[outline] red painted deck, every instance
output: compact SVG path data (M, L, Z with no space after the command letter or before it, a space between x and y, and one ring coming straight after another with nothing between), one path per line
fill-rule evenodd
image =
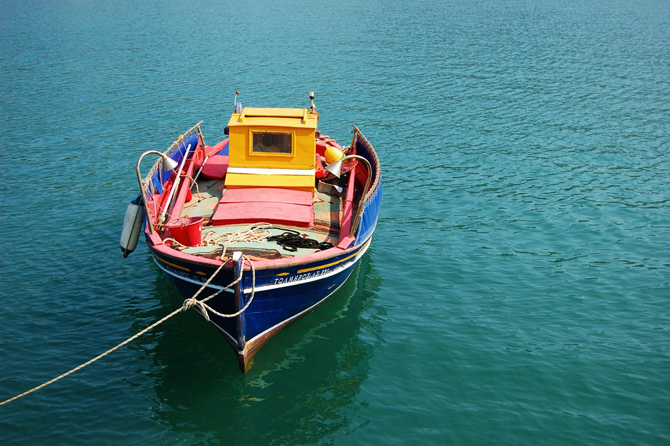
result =
M218 205L212 218L212 224L218 225L264 222L305 227L311 226L314 220L313 199L313 192L278 188L242 188L240 189L226 189Z

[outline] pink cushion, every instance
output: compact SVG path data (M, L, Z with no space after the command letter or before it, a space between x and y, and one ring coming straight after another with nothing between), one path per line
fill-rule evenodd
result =
M212 179L223 179L226 174L228 166L228 156L222 155L217 155L208 159L202 170L201 175L207 178Z
M236 188L234 189L226 189L220 201L212 218L212 224L217 225L264 222L306 227L312 226L314 220L313 203L313 192L276 188Z
M313 202L313 193L308 191L279 188L247 187L249 188L232 188L226 189L220 201L222 203L236 203L259 202L289 203L307 206L311 206Z

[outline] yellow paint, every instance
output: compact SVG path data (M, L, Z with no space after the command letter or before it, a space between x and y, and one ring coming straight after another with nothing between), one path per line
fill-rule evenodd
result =
M325 153L326 163L329 164L335 163L344 157L344 153L340 150L336 148L331 146L327 146L325 150Z
M285 272L277 274L278 277L285 276L289 275L291 273Z
M315 181L313 176L295 175L265 175L243 174L228 173L226 177L226 186L230 188L239 187L275 187L303 189L313 191L314 187Z
M315 169L315 134L318 122L318 114L312 113L306 109L280 108L246 108L240 113L233 113L228 123L229 133L229 168L236 168L311 170ZM229 172L226 178L226 187L284 187L314 190L314 176L274 174L235 173ZM290 134L290 153L276 153L253 151L254 133L269 133Z
M190 269L172 263L164 260L156 256L154 257L158 259L158 260L166 264L175 268L180 269L185 271L190 272Z
M242 121L243 119L250 118L303 118L307 111L306 109L292 108L273 108L251 107L247 107L243 109L242 113L238 115L238 120Z

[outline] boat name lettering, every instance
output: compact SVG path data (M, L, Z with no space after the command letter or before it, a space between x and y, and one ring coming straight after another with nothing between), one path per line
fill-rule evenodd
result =
M324 269L316 271L300 274L293 275L285 277L279 277L274 279L274 283L275 285L279 284L283 284L295 282L304 280L320 276L326 274L330 272L330 268L324 268Z
M204 283L204 278L198 277L193 275L189 272L178 269L173 267L169 265L164 265L164 268L169 271L173 274L182 277Z

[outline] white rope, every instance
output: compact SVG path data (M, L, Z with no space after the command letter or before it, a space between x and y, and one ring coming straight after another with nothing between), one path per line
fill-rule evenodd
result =
M249 307L253 300L255 295L255 282L256 278L255 273L255 268L252 262L245 256L242 257L248 261L249 261L252 273L252 284L251 295L248 301L243 308L236 312L231 314L226 314L220 313L205 303L215 297L228 288L238 283L241 279L242 275L239 277L227 287L216 292L202 300L197 300L196 298L199 293L197 293L191 298L184 302L184 310L192 307L193 306L198 306L201 310L201 312L207 321L210 321L208 311L222 318L230 318L238 316L244 312Z
M199 202L203 199L202 198L200 195L199 187L196 181L190 176L186 174L184 174L183 177L188 179L191 180L191 186L189 186L189 190L194 184L196 186L196 190L197 202Z
M240 282L243 275L241 275L235 280L225 287L204 299L199 302L196 298L211 282L214 278L231 260L223 262L209 278L191 298L185 300L182 306L166 316L110 349L90 360L38 386L4 401L0 402L0 407L32 393L58 381L99 360L143 335L159 325L180 313L194 306L198 306L203 312L205 319L210 321L207 310L221 317L236 317L245 311L249 306L253 300L255 292L255 269L250 259L243 255L242 259L248 261L252 271L252 293L250 299L242 309L235 313L230 315L222 314L212 309L206 302L226 290Z
M208 231L202 236L202 240L200 246L221 246L223 251L220 257L223 261L225 254L226 246L232 243L249 242L261 242L267 239L272 234L268 229L275 226L268 223L256 223L243 228L237 231L228 233L218 233L212 230ZM172 238L166 238L161 243L166 244L169 240L171 243L170 247L177 250L181 250L189 247ZM193 253L193 255L199 255L202 253Z
M214 231L210 231L204 234L202 240L201 245L209 246L210 245L226 245L238 242L261 242L271 235L269 228L273 227L273 225L268 223L255 223L234 232L221 234Z

